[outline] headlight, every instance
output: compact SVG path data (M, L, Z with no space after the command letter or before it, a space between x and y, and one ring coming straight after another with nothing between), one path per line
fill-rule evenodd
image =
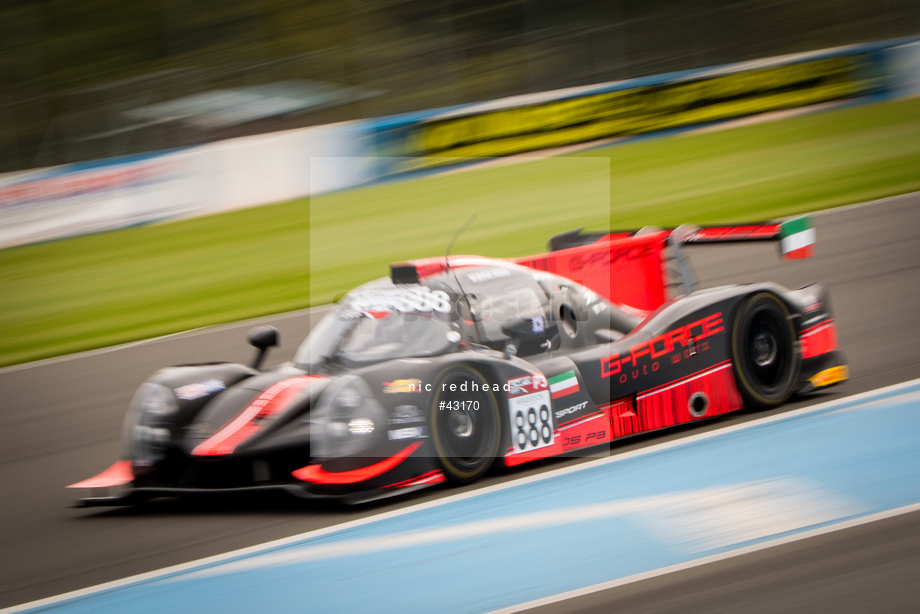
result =
M134 467L149 467L164 458L171 435L171 430L179 408L177 400L172 390L165 386L148 382L141 385L132 400L129 411L124 423L123 440L125 447L125 457L131 460Z
M361 377L351 375L342 377L331 385L322 395L317 406L311 411L311 454L315 459L320 460L349 456L357 456L371 448L382 430L385 430L386 412L379 402L375 399L368 385Z

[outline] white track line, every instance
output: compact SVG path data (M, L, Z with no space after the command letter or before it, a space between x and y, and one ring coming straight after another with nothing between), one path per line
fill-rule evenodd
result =
M767 549L843 530L914 512L920 510L920 503L918 503L823 527L789 536L686 562L574 590L489 612L488 614L512 614L606 590L649 579L729 559Z
M11 614L34 608L42 607L143 581L155 579L202 566L215 564L232 558L260 553L266 550L396 517L437 507L526 484L533 483L584 470L637 457L786 419L821 411L894 392L920 384L919 378L913 380L804 408L655 445L625 453L502 483L376 515L332 526L202 559L149 572L1 610L0 614ZM915 505L868 517L873 520L914 511ZM866 519L857 519L856 523L873 521ZM780 541L774 541L772 545L779 545ZM720 559L710 558L704 560L711 561Z

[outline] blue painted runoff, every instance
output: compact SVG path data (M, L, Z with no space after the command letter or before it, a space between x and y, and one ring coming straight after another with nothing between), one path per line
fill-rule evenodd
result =
M118 612L130 614L188 611L199 613L304 612L346 612L453 613L484 612L683 563L866 516L920 503L920 383L800 414L610 462L593 463L583 469L427 508L240 556L28 610L34 612Z

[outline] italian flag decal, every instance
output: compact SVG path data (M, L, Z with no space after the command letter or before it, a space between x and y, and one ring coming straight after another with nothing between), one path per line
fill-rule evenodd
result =
M781 250L784 259L794 259L807 258L814 255L815 233L811 220L811 216L802 216L782 223L780 228Z
M548 379L549 387L552 399L556 399L576 392L580 389L574 371L571 370Z

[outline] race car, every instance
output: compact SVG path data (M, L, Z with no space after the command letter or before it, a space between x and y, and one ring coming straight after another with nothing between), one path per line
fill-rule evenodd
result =
M137 390L124 423L122 459L100 474L70 487L92 490L80 505L126 505L157 497L244 490L280 489L302 497L330 497L352 502L371 500L443 483L462 484L476 480L495 465L508 467L590 448L636 434L710 418L743 409L770 409L792 397L844 381L848 376L826 290L818 284L791 291L770 282L697 289L682 245L731 241L779 240L787 257L810 256L814 234L807 217L785 222L714 228L688 227L593 234L577 230L552 237L548 254L514 259L450 256L392 264L390 276L360 286L340 300L305 339L292 361L264 371L259 368L269 348L277 344L277 331L267 326L252 330L248 339L258 350L252 365L220 363L175 366L158 371Z

